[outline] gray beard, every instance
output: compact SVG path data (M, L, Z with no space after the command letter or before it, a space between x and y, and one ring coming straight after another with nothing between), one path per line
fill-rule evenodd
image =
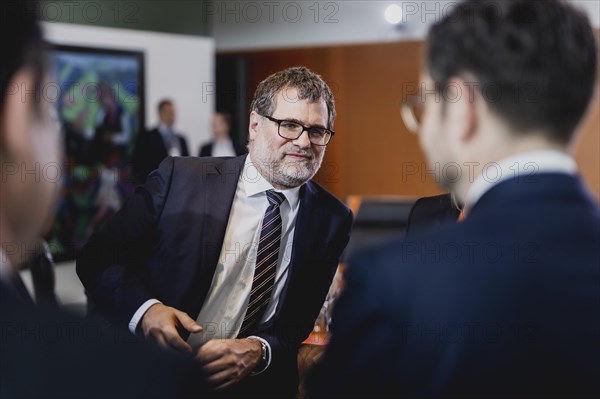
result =
M316 156L304 167L299 164L293 163L286 163L281 160L271 160L269 156L272 152L267 148L263 148L255 142L250 145L251 158L262 176L270 182L274 187L291 188L299 187L314 177L321 165L323 157Z
M288 188L293 188L301 185L312 179L320 167L321 161L317 160L310 164L308 169L303 168L298 165L292 163L288 164L277 162L273 163L273 180L272 184L276 184Z

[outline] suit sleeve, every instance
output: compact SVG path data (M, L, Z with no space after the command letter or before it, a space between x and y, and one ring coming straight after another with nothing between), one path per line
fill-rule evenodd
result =
M306 289L301 300L295 301L297 308L282 321L266 331L255 335L267 340L272 350L272 367L277 367L280 358L287 356L295 357L299 346L308 336L312 330L316 319L320 311L329 289L344 250L349 240L353 219L352 213L348 210L339 226L333 241L321 258L313 260L320 264L312 269L322 273L318 275L312 275L303 285Z
M390 389L389 384L394 384L394 377L388 373L398 355L397 348L390 347L390 343L397 342L401 338L393 336L398 332L389 322L389 301L388 289L391 284L377 275L377 260L375 254L365 255L351 261L345 273L345 285L344 290L337 302L333 314L331 339L322 358L309 375L307 389L309 397L375 397L388 396L390 392L398 392Z
M160 164L159 168L150 174L145 184L137 188L135 192L125 203L121 210L107 220L102 229L94 234L78 253L76 267L77 273L85 288L88 296L99 308L108 312L111 317L127 322L144 302L154 297L152 290L147 281L147 270L145 266L155 240L156 228L169 192L174 166L174 158L168 157Z

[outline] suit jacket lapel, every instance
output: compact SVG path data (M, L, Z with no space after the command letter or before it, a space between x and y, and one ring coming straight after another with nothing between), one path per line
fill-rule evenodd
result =
M200 294L196 296L197 302L192 317L197 318L210 288L224 239L229 218L240 175L246 156L229 159L225 159L221 162L217 161L213 164L207 163L206 172L203 177L204 195L203 205L205 218L203 218L202 235L198 243L202 252L198 282L196 290Z

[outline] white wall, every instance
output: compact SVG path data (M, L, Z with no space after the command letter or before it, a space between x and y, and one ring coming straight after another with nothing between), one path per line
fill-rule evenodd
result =
M145 53L146 124L151 127L157 123L156 105L161 98L168 97L174 99L177 110L177 130L183 132L187 137L191 152L195 155L200 143L210 138L210 119L214 109L214 95L209 94L214 90L214 42L212 38L99 27L94 27L71 24L51 23L43 23L46 39L52 43L141 51Z
M212 6L206 8L207 15L211 18L212 32L218 51L226 51L309 46L367 43L412 39L423 39L430 25L441 17L445 16L458 0L382 1L360 0L327 1L306 0L308 1L215 1ZM404 27L401 31L384 21L384 10L391 4L399 4L404 12ZM587 12L595 28L600 27L600 0L569 0Z

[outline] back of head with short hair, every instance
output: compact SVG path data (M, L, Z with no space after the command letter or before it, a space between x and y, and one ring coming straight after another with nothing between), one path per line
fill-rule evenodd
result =
M276 108L276 96L282 89L293 88L298 91L298 98L293 100L308 100L312 102L324 101L328 110L328 128L332 128L336 115L334 98L330 88L319 75L311 71L305 67L293 67L278 72L271 75L261 82L256 89L250 110L256 112L261 115L271 116Z
M428 36L426 58L427 68L439 91L443 93L452 77L462 77L469 81L468 76L476 77L475 87L484 97L492 110L507 122L508 126L517 133L540 130L547 134L549 139L557 143L566 144L571 140L575 129L587 109L593 94L597 63L595 38L588 19L584 14L563 1L555 0L536 1L528 0L483 0L463 2L432 27Z

